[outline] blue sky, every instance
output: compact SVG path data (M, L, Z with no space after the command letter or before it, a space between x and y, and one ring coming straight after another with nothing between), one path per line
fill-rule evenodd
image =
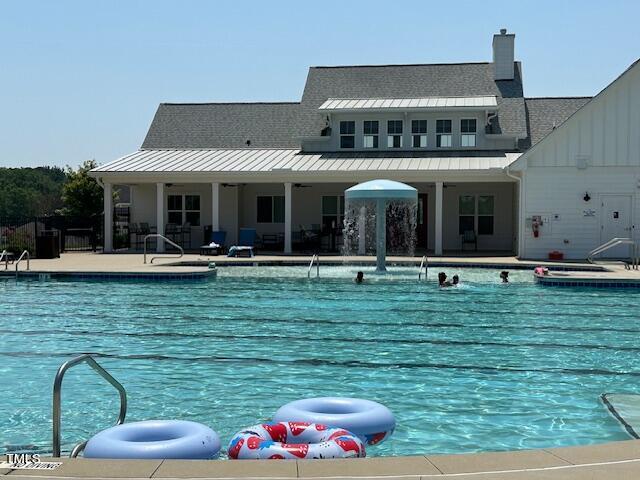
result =
M132 1L22 1L2 1L0 20L0 166L75 165L93 157L101 164L138 149L159 102L254 101L299 100L309 65L491 61L491 35L503 27L516 34L516 58L522 61L526 96L574 96L595 94L640 56L640 1L462 1L274 1Z

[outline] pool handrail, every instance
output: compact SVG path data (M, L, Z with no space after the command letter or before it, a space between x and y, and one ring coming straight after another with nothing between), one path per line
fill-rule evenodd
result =
M149 263L152 264L154 259L159 258L180 258L184 255L184 251L182 247L166 237L161 234L153 233L145 236L144 239L144 264L146 264L147 252L147 240L150 238L158 238L162 239L179 250L181 252L176 256L169 256L171 257L163 256L156 256L152 257Z
M609 249L620 245L632 245L631 266L634 270L638 270L638 262L637 245L635 241L630 238L626 237L615 237L601 245L597 247L588 253L587 260L590 263L594 263L594 256L604 252Z
M26 255L27 262L27 266L26 270L30 270L30 255L28 251L29 250L24 250L18 259L15 263L15 268L16 278L18 275L18 267L20 263Z
M120 409L117 421L116 426L124 423L127 409L127 396L125 388L99 364L96 361L90 354L82 354L62 364L59 368L54 379L53 392L52 415L52 435L53 457L60 458L61 440L61 391L62 383L65 373L71 368L82 363L86 363L95 371L118 391L120 396ZM72 450L70 456L72 458L78 455L85 448L87 441L77 444Z
M318 254L314 254L311 259L308 269L308 278L311 278L311 270L315 261L316 267L316 278L319 278L319 258Z
M0 254L0 261L1 263L4 258L5 266L5 270L8 270L8 265L9 253L5 248Z
M422 271L424 267L424 271L425 281L427 280L428 268L428 259L426 254L422 258L419 269L418 277L418 281L421 281Z

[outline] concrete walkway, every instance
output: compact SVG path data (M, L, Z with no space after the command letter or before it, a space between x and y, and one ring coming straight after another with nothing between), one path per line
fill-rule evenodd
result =
M0 470L0 475L39 479L48 478L102 478L225 479L291 479L295 478L316 479L390 479L523 480L564 480L587 479L628 480L640 478L640 440L631 440L591 446L459 455L434 455L335 460L262 461L258 460L235 461L229 460L200 461L162 460L102 460L80 459L43 459L43 461L59 461L63 464L51 471L35 470Z

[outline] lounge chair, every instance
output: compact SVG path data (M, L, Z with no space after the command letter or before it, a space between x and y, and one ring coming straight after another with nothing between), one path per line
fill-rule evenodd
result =
M218 255L224 253L226 237L226 231L213 231L211 234L211 244L200 246L200 255L206 256L209 255Z
M464 245L467 244L473 244L474 246L474 251L478 252L477 251L477 237L475 231L471 230L467 230L463 232L461 249L464 250Z
M253 257L254 255L254 249L256 237L256 229L250 228L241 228L239 234L238 245L230 247L228 254L229 257L242 257L240 256Z

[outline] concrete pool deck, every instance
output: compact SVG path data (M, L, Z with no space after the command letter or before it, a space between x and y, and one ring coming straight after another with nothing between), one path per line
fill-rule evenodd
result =
M143 479L153 478L172 479L290 479L295 478L318 479L391 479L524 480L564 480L587 479L627 480L640 478L640 440L629 440L596 445L545 449L473 454L378 457L338 460L231 461L227 460L198 461L166 460L142 460L54 459L41 460L63 462L56 470L0 470L0 476L19 476L25 479L61 478L120 478Z
M218 265L250 264L291 265L305 266L309 264L312 255L257 255L251 258L229 258L223 255L217 256L204 256L196 254L186 254L180 258L165 256L156 259L155 263L144 264L143 255L136 253L107 254L88 252L86 253L66 253L55 259L32 259L30 265L31 272L46 273L92 273L99 272L122 273L177 272L200 272L208 270L206 262L212 261ZM591 264L577 262L554 262L524 261L512 256L467 256L461 257L449 256L435 257L429 257L429 265L444 264L448 265L471 266L481 265L487 267L533 268L538 265L566 269L578 268L598 269L600 268ZM375 256L360 256L320 255L320 264L366 264L375 265ZM410 257L388 256L387 264L412 264L418 267L422 257ZM15 264L9 264L7 271L0 264L0 274L15 274ZM26 272L27 264L24 260L19 266L20 273ZM148 262L152 255L148 255Z

